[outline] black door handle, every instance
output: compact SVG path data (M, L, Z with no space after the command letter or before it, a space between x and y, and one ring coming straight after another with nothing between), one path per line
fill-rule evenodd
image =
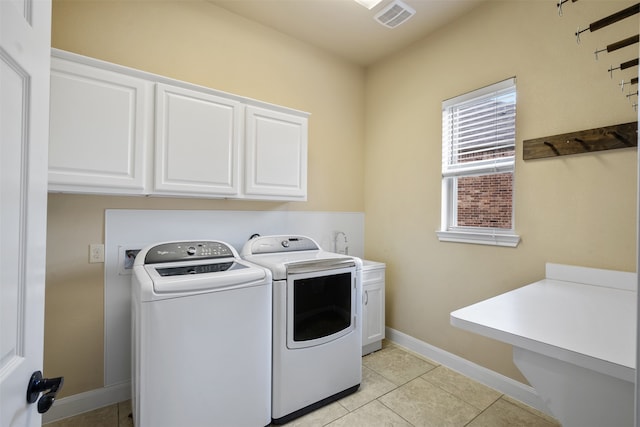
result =
M26 397L27 402L31 404L38 401L38 412L42 414L48 411L54 403L57 393L62 388L64 381L64 377L59 377L50 379L42 377L42 371L35 371L32 375L29 381ZM39 400L38 397L42 392L46 392Z

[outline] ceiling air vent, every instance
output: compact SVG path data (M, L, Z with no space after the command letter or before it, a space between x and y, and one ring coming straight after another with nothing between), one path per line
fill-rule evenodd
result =
M406 21L415 14L415 10L400 0L395 0L373 17L383 25L389 28L395 28Z

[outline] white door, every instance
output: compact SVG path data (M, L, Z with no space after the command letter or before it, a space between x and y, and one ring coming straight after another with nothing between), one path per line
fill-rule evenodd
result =
M44 299L46 220L47 162L51 9L51 0L0 0L0 427L31 427L41 425L41 417L35 405L28 404L26 400L28 382L33 372L42 369L43 353Z

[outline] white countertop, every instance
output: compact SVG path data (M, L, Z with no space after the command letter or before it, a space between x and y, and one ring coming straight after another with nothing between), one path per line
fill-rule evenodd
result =
M374 269L385 268L386 264L381 262L363 259L362 258L363 266L363 270L370 270Z
M568 279L589 277L592 283L594 276L603 282L607 282L607 270L587 269L553 264L547 267L547 278L523 287L455 311L451 313L451 324L457 327L522 348L546 355L626 380L634 381L636 341L636 290L632 285L636 281L634 273L611 272L614 283L610 286L604 283L588 284L565 280L558 280L549 276ZM555 274L555 268L560 270L563 274Z

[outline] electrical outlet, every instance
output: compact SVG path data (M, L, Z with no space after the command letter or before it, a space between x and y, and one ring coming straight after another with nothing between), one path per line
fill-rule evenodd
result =
M89 263L103 263L104 261L104 244L90 244L89 247Z

